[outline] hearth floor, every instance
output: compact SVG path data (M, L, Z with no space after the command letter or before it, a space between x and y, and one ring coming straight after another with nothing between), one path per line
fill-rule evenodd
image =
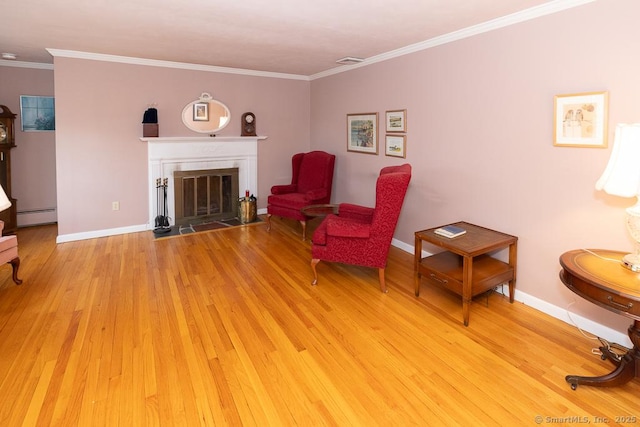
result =
M256 216L256 220L250 223L243 223L237 218L216 221L202 222L186 225L175 225L161 230L155 229L153 231L155 237L158 238L181 235L226 228L239 226L257 223L263 220Z

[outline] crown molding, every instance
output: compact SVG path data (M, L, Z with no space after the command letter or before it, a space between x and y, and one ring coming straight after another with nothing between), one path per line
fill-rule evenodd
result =
M0 66L12 67L25 68L42 69L49 70L53 70L53 64L41 63L29 62L10 60L0 60Z
M313 80L344 72L363 67L416 52L428 49L498 29L562 11L589 3L595 2L597 0L555 0L550 2L482 23L427 40L410 45L378 55L367 58L364 61L357 64L340 66L332 69L309 76L309 80Z
M275 78L295 80L309 80L308 76L301 75L261 71L197 64L186 63L131 57L76 51L47 48L47 51L54 57L61 57L81 59L137 65L190 70L232 74L237 74L261 77Z

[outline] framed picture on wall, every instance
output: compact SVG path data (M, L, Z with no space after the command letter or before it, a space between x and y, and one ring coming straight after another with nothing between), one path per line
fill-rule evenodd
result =
M54 97L46 96L31 96L21 95L20 98L21 121L22 131L28 132L51 131L55 131L55 108Z
M589 92L576 94L558 95L554 96L554 146L607 148L608 104L608 92Z
M385 155L388 156L404 158L406 157L406 135L386 135L385 144Z
M362 113L360 114L347 114L347 151L358 152L372 154L378 154L378 143L377 139L378 127L378 113Z
M386 111L385 117L386 121L386 133L397 132L406 132L406 110L392 110L390 111Z
M197 102L193 104L193 121L209 121L209 102Z

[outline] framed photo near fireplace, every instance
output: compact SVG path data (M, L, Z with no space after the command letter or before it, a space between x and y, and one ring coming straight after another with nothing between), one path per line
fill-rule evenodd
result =
M209 102L199 102L193 104L193 121L209 121Z
M347 114L347 151L358 152L378 155L378 113L363 113L361 114Z

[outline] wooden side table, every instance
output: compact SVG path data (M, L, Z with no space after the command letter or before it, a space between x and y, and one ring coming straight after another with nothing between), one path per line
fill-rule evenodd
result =
M635 320L627 331L634 347L621 357L618 357L606 347L600 347L602 358L611 360L615 366L614 370L608 374L595 377L588 377L572 375L566 376L566 381L571 384L571 388L575 390L579 384L594 386L615 386L623 384L636 377L640 377L640 273L634 272L621 266L621 262L624 252L605 250L587 250L581 249L567 252L561 255L560 262L563 269L560 273L560 279L568 288L580 296L601 307Z
M448 289L462 296L464 326L468 326L470 304L473 297L505 282L509 283L510 302L513 304L516 279L517 249L517 237L465 222L458 222L453 224L466 230L465 234L452 238L443 237L434 232L438 227L415 232L415 260L414 264L415 286L415 295L419 296L422 275L431 284ZM442 247L445 251L422 259L422 245L423 241ZM509 261L506 263L489 256L489 252L509 247Z

